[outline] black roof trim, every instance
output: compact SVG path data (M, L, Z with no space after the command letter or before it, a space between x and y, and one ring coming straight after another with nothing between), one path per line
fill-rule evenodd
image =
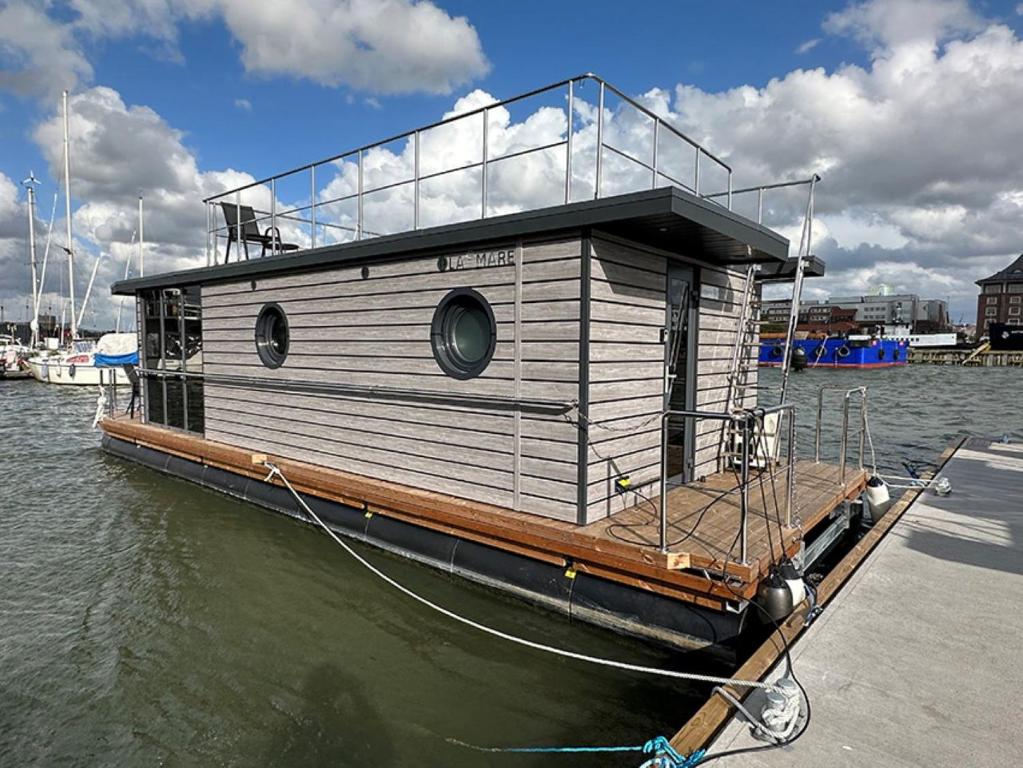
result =
M301 251L295 253L148 276L113 283L112 293L128 295L145 289L221 282L298 272L315 271L339 265L383 260L438 250L594 227L652 246L723 263L782 262L788 257L788 239L723 207L677 188L668 187L504 215Z
M757 279L763 282L787 282L795 279L796 258L790 258L783 262L770 263L762 265ZM824 277L826 270L826 263L816 255L812 254L806 257L804 268L804 277Z

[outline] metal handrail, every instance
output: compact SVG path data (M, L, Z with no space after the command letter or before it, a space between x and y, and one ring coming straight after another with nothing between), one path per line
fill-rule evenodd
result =
M748 531L750 464L750 441L754 425L759 418L761 424L766 416L776 413L788 412L789 416L787 455L788 475L786 494L786 527L790 527L793 504L795 451L794 447L795 405L788 403L778 405L739 410L731 413L693 410L665 410L661 417L661 457L659 518L659 548L662 553L668 553L667 534L668 430L669 419L674 416L689 419L706 419L730 422L741 430L742 448L740 467L740 482L737 488L740 498L739 561L745 565L748 561Z
M823 426L824 397L826 392L837 392L843 394L842 417L842 426L840 436L840 454L839 458L840 474L840 482L845 483L849 433L850 409L853 396L859 394L859 409L860 427L857 434L859 440L858 449L858 465L861 471L864 467L864 456L867 427L866 421L867 413L866 407L868 390L866 386L859 386L847 389L839 387L822 387L818 389L816 425L815 430L815 463L820 463L821 449L821 439Z
M426 125L391 137L231 189L202 200L207 207L207 264L218 261L218 233L225 228L216 226L217 214L215 206L220 203L234 204L237 208L238 227L241 228L241 193L249 189L270 187L271 201L272 253L278 253L276 195L277 182L309 171L310 204L290 206L288 213L309 210L309 218L300 220L309 226L311 247L316 248L316 228L328 224L317 213L317 209L340 200L355 199L357 208L356 239L377 235L367 232L364 225L364 201L367 195L406 185L412 185L413 231L421 228L420 214L421 182L459 172L480 169L481 219L488 217L488 167L490 163L566 147L564 198L566 204L572 201L573 158L572 151L577 83L594 82L598 88L594 189L594 200L602 197L603 157L605 149L651 172L650 189L656 188L662 178L700 195L701 158L706 157L727 173L727 190L705 198L727 197L726 207L731 208L732 169L729 164L654 112L595 74L586 73ZM489 156L488 131L490 110L501 108L532 97L567 88L568 107L565 136L562 140L493 157ZM459 167L423 174L421 170L421 137L424 132L477 116L483 117L480 159ZM652 139L651 158L649 164L605 141L605 96L609 91L625 104L651 120ZM412 140L413 160L412 176L367 189L364 183L364 157L367 152L401 140ZM339 162L349 158L357 162L358 191L329 202L317 201L316 167ZM683 141L695 150L692 187L683 183L658 167L659 137L662 130Z

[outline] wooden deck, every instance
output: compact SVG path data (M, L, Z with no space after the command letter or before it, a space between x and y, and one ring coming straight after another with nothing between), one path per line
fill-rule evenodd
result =
M734 474L724 473L669 491L669 553L659 552L656 499L583 527L569 523L274 456L269 457L193 435L121 417L101 420L100 427L111 437L263 481L267 474L260 460L267 458L276 463L299 491L554 564L720 610L739 595L746 598L754 596L761 576L782 556L777 537L778 520L784 520L785 471L775 477L778 505L766 479L763 494L757 482L751 487L747 563L738 563L738 493L724 493L736 486ZM838 481L838 467L801 461L797 463L793 527L784 531L784 552L796 552L802 533L828 515L843 499L858 496L866 483L866 472L848 469L845 485ZM689 568L727 571L742 583L727 586ZM803 528L795 525L797 514Z

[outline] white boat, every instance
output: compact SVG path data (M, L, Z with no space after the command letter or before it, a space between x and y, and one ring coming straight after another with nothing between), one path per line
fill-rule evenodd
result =
M55 355L34 357L27 360L33 377L40 382L54 384L88 386L98 386L101 382L101 373L103 383L108 383L113 375L118 386L129 386L131 382L121 366L97 366L96 359L98 353L96 342L89 340L76 340L69 350L65 350ZM129 336L134 339L134 334L108 334L108 336Z
M14 337L7 335L0 335L0 379L26 378L30 375L25 360L31 352L29 348L19 343Z

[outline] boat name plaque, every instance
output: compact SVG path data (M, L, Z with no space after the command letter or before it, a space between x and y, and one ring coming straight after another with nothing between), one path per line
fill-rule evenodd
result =
M511 247L481 251L474 251L439 257L437 262L438 268L441 272L495 267L514 266L516 257L516 247Z

